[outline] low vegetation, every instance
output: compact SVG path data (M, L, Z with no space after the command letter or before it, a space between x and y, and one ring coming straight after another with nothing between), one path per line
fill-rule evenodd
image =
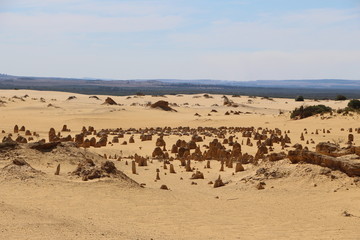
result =
M360 113L360 100L352 99L354 100L350 100L347 106L348 107L346 107L342 109L338 109L337 112L339 114L347 115L352 112L359 113Z
M304 101L304 97L303 96L300 96L296 97L295 101Z
M312 106L302 106L298 108L295 108L295 110L293 110L290 117L292 118L290 119L301 119L309 117L317 114L321 114L325 113L332 112L332 108L328 107L324 105L316 105Z
M348 107L355 110L360 110L360 100L354 99L352 100L350 100L348 104Z
M343 95L337 95L335 99L336 101L340 101L347 100L347 97Z

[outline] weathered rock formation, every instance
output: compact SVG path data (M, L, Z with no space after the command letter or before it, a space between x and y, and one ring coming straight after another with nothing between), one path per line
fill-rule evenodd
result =
M338 157L341 156L355 153L354 149L353 147L345 148L341 148L339 147L335 144L324 142L320 142L322 143L317 144L316 148L316 152L321 154L330 156L334 157Z
M235 173L242 171L244 171L244 168L240 162L237 162L235 168Z
M160 109L166 111L170 111L177 112L177 111L169 106L169 102L163 100L159 100L161 101L158 101L153 104L152 103L150 107L153 108L155 108Z
M202 172L198 171L197 171L193 174L192 175L191 179L204 179L204 176Z
M293 163L304 162L318 165L332 169L341 171L345 173L350 176L360 176L360 159L356 158L345 158L344 156L340 157L334 157L314 152L309 151L305 149L301 150L289 151L288 156L289 160Z
M113 162L109 161L102 162L100 167L96 166L94 162L90 159L85 159L79 163L76 169L72 173L72 175L76 175L77 176L82 177L82 180L85 181L98 178L109 177L120 177L124 179L130 179L116 168Z
M117 103L111 98L109 97L108 96L103 104L112 105L117 105Z
M217 180L215 180L214 185L213 187L216 188L220 187L225 186L225 185L222 180L220 174Z

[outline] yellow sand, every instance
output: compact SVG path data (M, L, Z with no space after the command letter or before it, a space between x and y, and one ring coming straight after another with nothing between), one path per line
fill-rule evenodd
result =
M321 167L306 164L292 165L287 159L268 166L290 172L288 177L266 181L265 190L257 190L254 183L241 181L248 176L253 176L258 168L249 164L244 166L246 171L233 175L234 169L225 168L225 172L219 172L220 163L211 161L211 169L204 169L205 163L192 161L192 166L204 172L205 180L190 180L191 174L179 166L179 162L174 162L176 174L171 174L162 168L163 163L155 160L146 167L137 167L138 175L131 174L131 164L126 165L125 160L115 161L116 167L138 182L146 184L145 188L136 188L115 180L98 180L83 182L79 179L70 178L67 173L74 170L76 165L64 162L60 176L53 176L56 166L50 158L46 163L29 159L29 163L36 169L46 172L46 176L23 181L16 179L0 181L0 239L360 239L360 189L353 179L335 171L336 180L319 174ZM209 127L259 127L273 129L290 130L289 134L293 144L298 143L305 145L305 141L300 141L300 135L307 128L306 140L314 139L315 144L307 144L312 151L318 142L325 141L335 142L343 145L347 142L348 128L360 128L360 116L317 116L301 120L290 120L289 111L302 105L324 104L335 109L345 107L348 101L314 101L296 102L292 99L269 99L227 96L240 106L236 108L223 106L222 95L214 95L210 98L204 98L202 94L158 97L146 96L132 98L111 96L120 106L102 105L107 96L99 96L100 101L81 94L23 90L0 90L0 99L7 102L0 107L0 132L0 139L12 132L15 124L40 134L34 141L47 137L49 129L53 127L59 132L65 123L73 135L80 132L83 126L92 126L99 130L103 128L137 128L170 126ZM102 148L88 150L96 153L126 157L136 153L142 156L150 156L155 146L156 136L150 142L140 142L139 135L135 135L135 143L126 145L116 144ZM166 112L146 107L148 102L163 100L179 105L174 108L179 112ZM208 182L216 179L220 173L226 187L214 189ZM165 137L168 151L180 136ZM0 169L10 163L5 153L0 153ZM256 147L242 146L242 151L255 155ZM239 115L224 115L228 110L244 112ZM360 134L354 133L356 146L360 144ZM156 169L160 169L160 181L155 181ZM171 191L160 190L161 184L166 184ZM13 96L22 97L26 94L30 96L23 101ZM341 214L345 211L353 215L347 218ZM183 136L180 138L189 141L192 136ZM119 141L129 141L130 134ZM310 134L319 128L319 135ZM331 130L323 135L322 129ZM276 145L275 152L282 151ZM209 137L200 146L209 142ZM75 95L76 99L66 100ZM45 103L39 100L44 97ZM214 108L217 112L210 112Z

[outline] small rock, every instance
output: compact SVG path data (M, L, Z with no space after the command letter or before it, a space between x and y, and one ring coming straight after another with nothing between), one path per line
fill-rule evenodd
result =
M263 182L259 182L256 186L256 187L258 190L262 190L266 188L264 188L264 183Z
M160 189L165 190L169 190L167 186L165 185L161 185Z

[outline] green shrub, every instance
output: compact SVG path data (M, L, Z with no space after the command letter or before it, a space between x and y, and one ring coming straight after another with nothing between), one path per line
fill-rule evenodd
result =
M305 106L307 107L302 106L298 108L295 108L295 110L293 110L290 117L291 117L291 119L299 118L300 119L306 118L314 115L319 114L330 112L332 111L332 108L328 107L324 105L315 105L313 106Z
M335 99L336 101L340 101L347 100L346 96L342 95L337 95Z
M355 110L360 109L360 100L352 99L354 100L350 100L348 104L348 107Z
M304 101L304 97L303 96L299 96L294 100L297 101Z

